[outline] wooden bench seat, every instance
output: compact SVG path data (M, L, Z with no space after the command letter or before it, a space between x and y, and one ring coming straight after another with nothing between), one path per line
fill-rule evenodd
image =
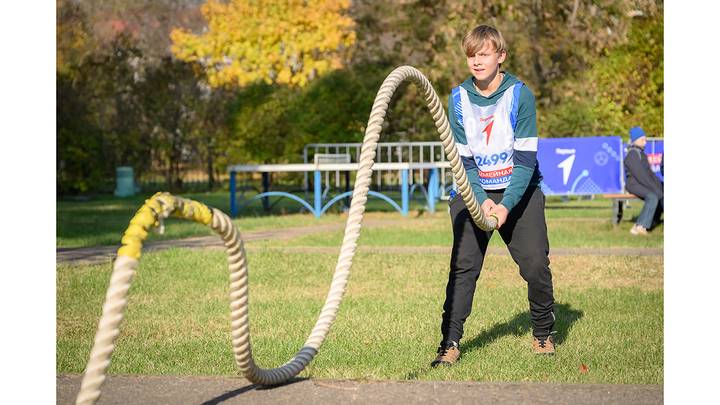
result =
M602 197L612 200L613 215L612 220L615 225L619 224L622 219L624 206L631 200L641 200L636 196L629 193L624 193L620 194L603 194Z

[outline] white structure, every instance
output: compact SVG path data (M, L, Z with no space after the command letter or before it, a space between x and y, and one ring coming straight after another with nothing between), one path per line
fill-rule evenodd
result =
M426 141L424 142L381 142L377 144L376 158L375 163L427 163L446 162L446 157L441 142ZM304 163L316 162L315 155L320 155L320 159L324 160L323 156L349 156L351 162L357 162L360 155L361 143L314 143L305 145L303 152ZM374 183L377 188L381 188L383 184L400 185L400 171L374 170ZM409 180L411 185L416 182L425 183L425 173L423 169L414 168L409 172ZM440 179L443 195L449 184L453 184L452 173L441 167ZM340 173L335 172L335 186L340 188ZM303 188L308 192L308 174L305 173ZM325 184L330 185L330 172L325 172Z

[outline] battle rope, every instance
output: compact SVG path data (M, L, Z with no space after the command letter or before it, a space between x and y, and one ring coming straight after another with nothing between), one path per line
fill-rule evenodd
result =
M163 220L171 215L209 225L223 240L227 249L230 275L231 321L232 346L236 363L247 379L260 385L274 385L286 381L301 372L314 357L325 339L336 316L348 279L360 232L378 141L389 102L398 85L408 78L421 88L438 130L460 194L465 202L475 223L483 230L495 229L496 218L485 218L470 186L451 133L446 115L438 97L427 78L418 70L410 66L403 66L396 69L385 79L378 92L371 111L364 139L342 246L328 295L315 326L300 351L284 365L273 369L260 369L253 360L250 339L248 311L248 270L245 249L239 232L225 213L198 202L173 196L167 193L157 193L145 202L132 219L122 239L122 246L118 251L94 343L76 402L78 404L94 404L100 395L100 388L105 379L127 302L127 293L139 262L143 243L152 227L163 227Z

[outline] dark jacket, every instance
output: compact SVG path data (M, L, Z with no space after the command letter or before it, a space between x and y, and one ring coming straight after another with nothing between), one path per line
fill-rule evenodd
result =
M625 173L626 177L626 190L631 193L643 199L650 192L654 193L660 198L664 198L664 185L660 180L653 172L650 166L647 156L642 148L632 144L628 149L624 162Z

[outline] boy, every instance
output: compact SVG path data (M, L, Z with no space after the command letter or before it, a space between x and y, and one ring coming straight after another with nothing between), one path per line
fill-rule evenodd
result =
M629 133L631 144L628 149L624 162L626 177L626 190L644 201L644 205L635 225L629 230L632 235L647 235L649 230L659 221L664 209L664 185L651 169L647 156L644 151L647 140L645 133L642 128L637 126L630 129Z
M552 279L548 260L549 245L544 214L545 197L539 187L541 177L536 159L537 137L535 102L532 92L514 76L499 69L506 58L507 48L501 33L493 27L481 25L468 32L461 42L472 77L453 89L449 100L448 115L455 140L473 190L485 215L492 215L498 218L497 228L528 286L528 295L533 332L532 350L539 354L554 354L553 329L555 318L553 310L554 303ZM492 231L484 232L475 225L461 197L457 196L449 202L454 239L441 328L443 338L432 366L453 364L460 358L459 343L463 333L463 325L471 310L474 292Z

